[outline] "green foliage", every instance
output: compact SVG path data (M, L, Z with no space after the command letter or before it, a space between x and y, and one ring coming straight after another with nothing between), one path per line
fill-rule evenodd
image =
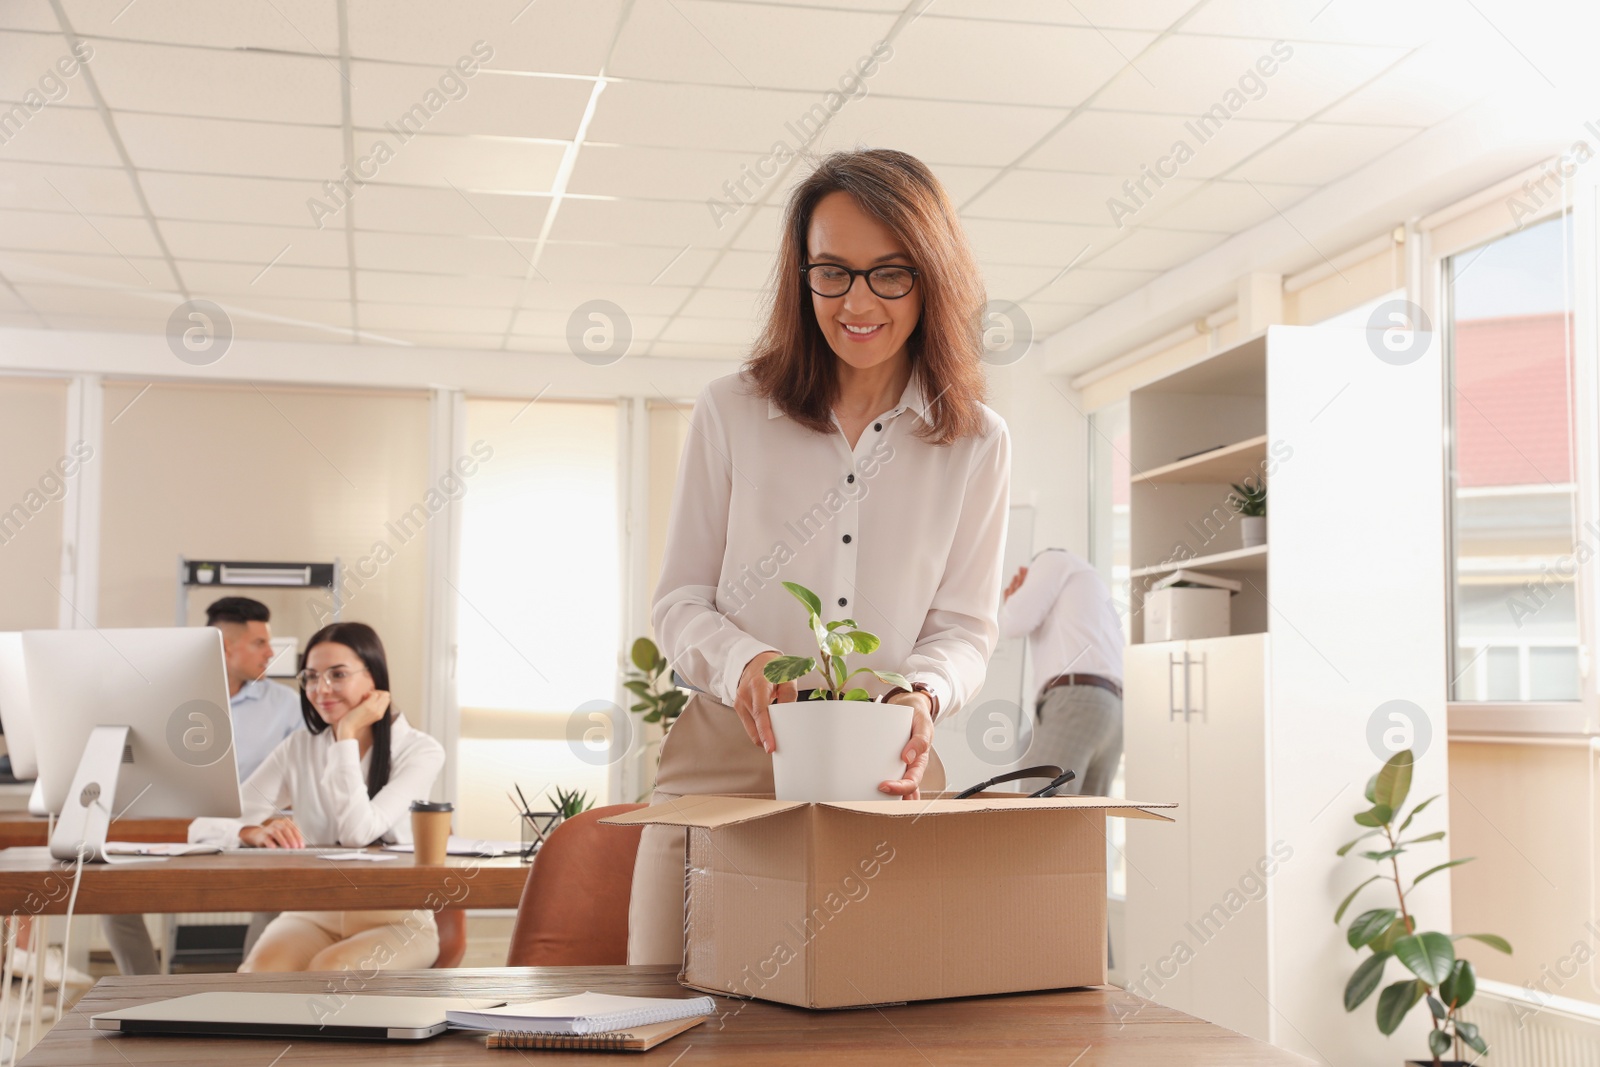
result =
M1459 1019L1459 1009L1470 1001L1476 992L1476 974L1470 961L1456 958L1454 942L1468 937L1510 955L1512 946L1498 935L1480 933L1455 935L1419 930L1407 907L1407 895L1429 876L1470 861L1471 857L1452 859L1426 869L1403 889L1398 860L1414 845L1444 840L1445 831L1435 831L1402 840L1401 835L1438 796L1425 798L1400 819L1411 786L1414 758L1409 749L1392 756L1367 783L1364 796L1373 807L1352 817L1366 831L1336 850L1342 858L1364 840L1381 836L1384 847L1360 852L1361 857L1379 864L1380 872L1357 885L1338 906L1333 921L1339 925L1355 899L1374 882L1390 883L1398 906L1364 910L1351 921L1345 937L1352 950L1368 952L1347 982L1343 993L1345 1011L1354 1011L1378 989L1389 959L1397 959L1411 975L1384 987L1378 997L1375 1020L1382 1034L1393 1035L1416 1004L1426 1000L1433 1023L1428 1035L1429 1052L1436 1067L1455 1045L1464 1045L1481 1055L1488 1049L1475 1025Z
M629 710L642 716L642 721L661 724L664 730L668 730L686 705L688 696L671 684L667 661L649 637L639 637L630 648L630 666L623 685L636 699Z
M878 635L859 629L852 618L825 623L821 622L821 600L815 593L796 583L786 581L781 584L807 609L809 626L817 642L821 665L819 669L817 658L786 655L769 661L763 669L764 677L773 684L794 682L815 671L821 675L822 685L815 687L811 699L856 700L871 700L866 690L848 685L850 679L861 673L870 673L888 685L910 688L908 681L898 673L865 667L849 671L845 657L851 653L870 654L882 645Z
M553 807L564 818L570 818L588 809L593 806L594 800L588 796L587 791L567 790L558 786L555 790L555 796L553 800Z
M1241 517L1262 517L1266 515L1266 487L1264 482L1259 481L1253 485L1247 480L1244 484L1232 483L1233 492L1228 495L1227 502Z

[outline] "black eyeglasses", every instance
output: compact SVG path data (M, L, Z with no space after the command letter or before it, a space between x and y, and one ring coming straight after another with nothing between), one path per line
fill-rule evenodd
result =
M799 269L813 293L826 297L839 297L848 293L856 276L865 276L871 292L884 299L898 299L907 295L913 287L918 271L912 267L888 265L864 270L855 270L832 264L806 264Z

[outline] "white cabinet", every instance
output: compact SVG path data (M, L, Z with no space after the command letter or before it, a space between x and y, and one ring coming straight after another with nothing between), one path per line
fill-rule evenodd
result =
M1443 484L1441 468L1441 378L1436 342L1408 365L1389 364L1373 353L1363 329L1275 328L1133 392L1130 397L1130 557L1135 612L1150 582L1180 566L1238 579L1228 638L1144 643L1137 619L1125 660L1126 790L1131 798L1178 801L1175 824L1132 821L1127 828L1126 953L1120 968L1130 989L1219 1024L1333 1064L1397 1062L1402 1048L1422 1045L1423 1012L1392 1043L1377 1033L1366 1007L1358 1017L1343 1012L1341 991L1357 959L1331 918L1341 896L1370 872L1333 854L1356 830L1349 817L1364 804L1361 789L1382 762L1368 731L1374 710L1389 699L1409 700L1431 724L1432 744L1418 755L1413 794L1445 793ZM1230 484L1252 474L1267 482L1267 545L1245 549L1226 498ZM1432 927L1449 928L1448 879L1440 875L1420 887L1414 900ZM1448 824L1447 795L1425 813L1432 830Z

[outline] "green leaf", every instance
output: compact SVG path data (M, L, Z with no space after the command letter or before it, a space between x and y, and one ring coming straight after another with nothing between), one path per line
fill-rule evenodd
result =
M844 694L843 700L870 701L871 697L867 690L857 687L850 690Z
M639 637L632 645L630 651L630 661L641 671L650 672L660 656L658 648L649 637Z
M853 639L855 651L864 654L869 654L877 650L880 646L881 642L878 636L866 631L856 630L851 632L849 636Z
M1403 845L1427 842L1431 841L1442 840L1446 835L1446 831L1436 831L1431 833L1415 838L1400 842Z
M1457 959L1450 974L1439 986L1440 997L1454 1009L1468 1003L1475 994L1476 982L1475 970L1469 960Z
M1437 932L1427 932L1399 938L1394 944L1393 949L1397 958L1416 975L1430 986L1438 985L1451 974L1455 961L1453 944L1448 936Z
M1405 801L1411 784L1414 759L1412 752L1408 749L1396 753L1388 760L1378 774L1374 794L1374 803L1397 812Z
M630 706L630 711L637 713L642 712L646 712L652 710L652 705L645 702L640 702Z
M1414 807L1411 812L1405 819L1400 826L1397 833L1403 833L1411 823L1415 816L1419 814L1430 804L1441 795L1437 794L1428 798Z
M1344 992L1344 1004L1347 1012L1352 1011L1367 999L1380 983L1387 960L1392 954L1385 952L1372 954L1358 966L1347 983Z
M816 669L816 662L812 657L782 656L768 662L763 669L763 675L770 682L777 684L793 681Z
M852 619L845 619L826 623L826 629L831 632L844 626L854 627L858 624Z
M854 650L854 643L849 635L835 632L830 632L825 635L822 644L829 656L837 658L842 657Z
M1396 918L1398 914L1396 909L1385 908L1366 911L1356 918L1347 933L1347 940L1351 948L1359 949L1369 943L1386 929Z
M1383 878L1383 875L1373 875L1350 892L1337 908L1333 921L1337 924L1341 921L1344 914L1357 895L1368 885Z
M1382 851L1365 851L1361 854L1363 858L1380 862L1386 860L1404 853L1406 850L1402 848L1394 848Z
M1513 953L1512 947L1506 939L1497 935L1482 933L1471 933L1465 934L1453 935L1452 940L1473 939L1485 944L1509 956Z
M1430 1012L1436 1019L1443 1020L1448 1016L1448 1011L1444 1005L1438 998L1431 994L1426 996L1426 1002Z
M1449 1032L1443 1029L1431 1029L1428 1034L1428 1041L1430 1052L1437 1058L1447 1055L1451 1049L1452 1041Z
M632 680L624 682L624 688L629 691L643 697L652 695L650 686L645 680Z
M1381 829L1373 829L1366 832L1342 846L1337 850L1336 855L1341 857L1346 855L1355 845L1368 838L1376 835L1382 832Z
M661 711L657 710L644 715L642 721L649 723L652 723L660 721L662 717Z
M822 609L820 599L817 595L808 589L796 583L786 581L781 584L798 600L805 605L812 616L820 616Z
M1427 986L1419 980L1411 979L1393 983L1380 993L1377 1010L1377 1021L1380 1031L1387 1036L1393 1034L1409 1011L1424 996Z
M1380 804L1366 812L1360 813L1354 816L1354 820L1357 824L1370 827L1380 827L1390 822L1393 816L1392 808Z
M812 690L809 700L819 700L828 699L829 693L825 688L817 687Z
M1376 791L1378 775L1374 774L1368 781L1364 790L1364 794L1368 802L1376 804Z
M1409 936L1411 932L1404 919L1397 917L1381 935L1369 943L1369 948L1376 952L1392 952L1394 943L1402 937Z
M833 659L832 664L834 675L834 684L836 688L842 691L844 688L848 678L846 665L842 656L838 656Z
M890 671L884 671L868 668L878 679L886 684L907 689L911 688L910 682L901 674Z
M1467 1022L1456 1022L1456 1030L1458 1035L1464 1043L1481 1055L1487 1054L1488 1048L1480 1035L1477 1025Z
M1420 874L1413 882L1411 888L1406 891L1408 895L1422 881L1430 876L1443 870L1469 862L1476 857L1465 857L1458 859L1452 860L1429 869Z

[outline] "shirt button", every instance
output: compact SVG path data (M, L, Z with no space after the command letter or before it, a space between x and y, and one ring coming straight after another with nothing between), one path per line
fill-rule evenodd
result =
M845 534L842 539L843 543L847 544L851 543L852 539L851 535Z
M847 606L847 598L841 596L838 600L838 604L841 608Z
M874 428L876 432L881 432L883 428L882 423L874 423Z
M853 473L847 476L847 483L854 483L855 477Z

